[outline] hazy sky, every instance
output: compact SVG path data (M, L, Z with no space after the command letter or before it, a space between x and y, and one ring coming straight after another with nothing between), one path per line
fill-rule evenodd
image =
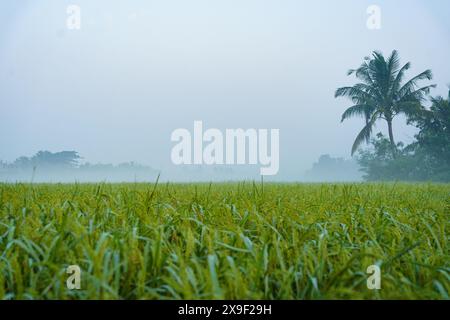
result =
M296 179L322 154L348 157L354 139L362 126L361 118L340 124L340 115L351 103L343 99L333 99L336 87L353 84L355 79L345 76L348 69L358 67L364 57L376 49L388 54L394 49L399 50L403 64L410 60L413 65L409 77L431 67L434 73L434 82L439 86L432 94L445 94L450 80L450 19L450 0L423 1L407 0L364 1L360 0L326 1L270 0L205 0L115 1L109 0L33 1L1 0L0 8L0 159L10 161L22 155L31 155L40 150L76 150L89 162L123 162L132 160L170 171L171 132L178 127L192 129L194 120L202 120L206 128L280 128L280 179ZM74 3L81 7L81 30L67 30L66 25L66 6ZM382 11L381 30L368 30L366 8L372 4L378 4ZM397 121L395 131L397 140L410 140L415 132ZM384 124L380 123L379 128L384 131Z

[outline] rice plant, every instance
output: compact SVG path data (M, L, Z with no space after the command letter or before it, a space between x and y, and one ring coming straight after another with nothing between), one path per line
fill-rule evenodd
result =
M269 184L242 182L215 184L0 184L0 298L5 299L448 299L450 290L450 263L448 230L450 218L450 184ZM80 290L69 290L66 285L68 265L78 265L82 269ZM381 269L381 290L368 290L366 268L375 264Z

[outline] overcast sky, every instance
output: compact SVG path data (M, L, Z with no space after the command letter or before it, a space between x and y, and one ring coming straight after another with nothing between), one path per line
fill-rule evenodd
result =
M35 1L1 0L0 8L0 159L10 161L22 155L30 156L39 150L76 150L89 162L118 162L135 161L168 171L173 169L169 153L174 144L170 140L171 131L178 128L192 129L194 120L202 120L205 128L280 128L280 166L279 179L296 179L322 154L349 157L352 143L363 124L360 118L340 124L341 113L351 104L343 99L333 99L336 87L353 84L355 79L346 76L346 70L359 66L364 57L376 49L388 54L394 49L399 50L403 63L412 62L410 77L428 68L433 69L434 81L439 86L432 94L445 94L450 80L450 19L450 0L418 1L414 0L380 1L344 0L299 1L295 0L171 0L149 1L136 0L118 1L107 0ZM66 26L66 6L74 3L81 7L81 30L68 30ZM381 7L381 30L368 30L366 9L372 3ZM415 132L398 121L394 129L397 140L409 141ZM381 122L378 129L384 131L385 125Z

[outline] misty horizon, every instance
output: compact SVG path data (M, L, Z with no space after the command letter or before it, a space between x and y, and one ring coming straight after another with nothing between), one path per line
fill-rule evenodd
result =
M364 121L356 118L341 125L341 115L350 104L347 100L333 98L337 87L354 84L355 79L346 75L348 70L359 66L365 57L376 49L387 55L394 49L399 51L402 64L411 61L413 67L406 73L408 78L426 69L433 70L433 82L438 86L430 94L446 96L450 73L447 63L450 52L450 22L443 13L449 11L450 3L446 1L377 1L382 11L381 30L367 29L367 8L373 2L352 0L339 2L326 0L306 3L288 0L282 2L253 0L239 4L239 10L235 10L236 1L214 2L199 0L184 2L95 1L78 0L81 11L81 30L69 30L66 26L68 0L57 4L47 1L3 1L0 5L0 91L0 159L9 163L21 156L31 156L40 150L60 151L75 150L81 154L86 162L119 164L132 161L151 167L176 180L184 172L171 162L171 133L178 128L191 128L194 120L202 120L207 128L280 129L280 162L278 174L267 179L275 181L299 181L322 155L349 160L353 141ZM405 119L400 117L394 120L396 139L407 143L413 140L416 129L405 124ZM233 170L243 177L258 179L258 166L235 166ZM375 129L386 134L387 126L380 122ZM222 176L213 171L205 175L213 180Z

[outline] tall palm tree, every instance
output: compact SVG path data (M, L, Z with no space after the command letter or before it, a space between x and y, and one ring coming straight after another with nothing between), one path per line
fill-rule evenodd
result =
M354 105L350 107L343 113L341 122L353 116L362 116L365 120L365 126L357 136L353 145L351 153L352 155L364 141L368 142L371 136L373 128L377 120L381 119L387 121L389 136L393 157L395 157L396 149L392 125L393 118L399 114L404 114L408 118L414 115L422 108L421 104L426 96L435 85L430 85L422 87L418 87L418 82L425 79L432 80L432 74L431 70L427 70L417 75L403 85L403 81L405 73L411 66L409 62L401 67L398 52L394 50L386 60L383 54L377 51L373 52L371 57L366 57L363 63L358 69L349 71L348 75L354 74L361 82L349 87L343 87L336 90L335 97L346 97L351 99Z

